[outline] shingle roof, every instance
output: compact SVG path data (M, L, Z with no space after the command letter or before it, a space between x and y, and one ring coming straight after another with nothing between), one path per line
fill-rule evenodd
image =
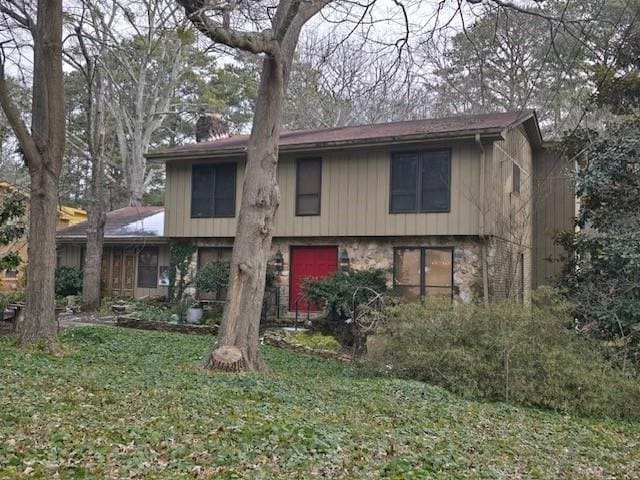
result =
M151 207L126 207L107 213L107 218L105 226L105 239L134 238L161 238L164 234L164 207L153 206ZM83 222L57 232L57 238L64 239L86 238L87 222Z
M427 139L478 133L498 133L505 129L535 117L535 113L529 109L524 111L484 114L373 124L335 128L283 131L280 137L280 147L284 150L297 147L321 145L337 145L349 143L383 142L418 137ZM249 135L238 135L213 141L190 144L160 152L147 154L148 158L158 158L167 159L192 155L243 150L247 144Z

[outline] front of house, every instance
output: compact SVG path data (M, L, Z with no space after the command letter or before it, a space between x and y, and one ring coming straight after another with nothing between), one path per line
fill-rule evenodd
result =
M276 219L271 256L277 260L281 301L293 311L301 300L301 284L306 277L323 277L341 268L359 269L382 268L388 272L388 279L398 292L410 299L438 296L467 301L486 295L494 299L510 297L525 298L534 284L544 283L543 272L538 279L534 268L534 224L544 223L544 217L536 213L534 200L541 183L534 178L534 164L540 156L546 154L534 112L510 112L504 113L315 130L282 132L277 177L281 199ZM236 136L147 155L150 160L166 163L166 186L163 237L168 242L185 241L198 247L190 266L194 273L209 261L230 257L241 196L247 136ZM159 262L157 271L168 263Z

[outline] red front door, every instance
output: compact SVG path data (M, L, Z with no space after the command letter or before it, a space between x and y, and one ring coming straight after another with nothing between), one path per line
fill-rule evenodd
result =
M337 270L337 247L291 247L290 276L290 311L296 310L296 300L301 294L301 289L304 278L323 278L328 276ZM302 297L298 302L298 309L301 311L307 311L307 303ZM320 310L318 306L310 305L309 310L315 311Z

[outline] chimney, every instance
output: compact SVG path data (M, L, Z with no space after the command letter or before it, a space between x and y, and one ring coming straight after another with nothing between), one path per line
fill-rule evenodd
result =
M220 114L201 114L196 123L195 130L196 142L198 143L216 140L225 137L229 135L229 124L224 120Z

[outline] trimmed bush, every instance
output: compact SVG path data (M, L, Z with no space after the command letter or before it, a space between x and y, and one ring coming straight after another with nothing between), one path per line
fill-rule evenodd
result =
M448 302L427 302L423 304L407 304L389 307L385 324L377 335L368 339L368 361L373 368L396 375L418 379L441 386L464 397L507 401L524 405L544 407L564 412L619 417L640 417L640 379L616 368L604 355L602 344L577 334L573 328L568 305L548 289L535 293L532 305L507 302L489 306L459 304Z
M196 286L199 292L205 293L216 292L227 287L229 280L230 266L230 262L225 260L218 260L207 263L196 275Z
M83 277L82 270L74 267L63 266L57 268L55 272L55 292L57 296L64 297L72 295L79 295L82 291L82 287Z

